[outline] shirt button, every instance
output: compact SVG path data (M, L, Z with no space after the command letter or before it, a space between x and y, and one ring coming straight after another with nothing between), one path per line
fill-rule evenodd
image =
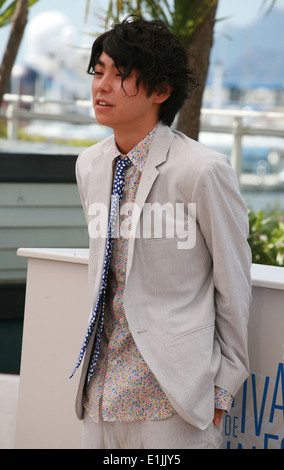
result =
M116 364L117 366L118 361L116 360L112 360L111 363L111 365L115 366Z

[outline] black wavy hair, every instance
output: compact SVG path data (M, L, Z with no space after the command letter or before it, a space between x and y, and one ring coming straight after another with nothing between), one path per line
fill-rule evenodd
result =
M128 77L133 69L138 72L137 91L141 82L144 85L149 96L155 91L162 90L164 84L168 84L173 88L170 97L161 105L159 118L163 124L170 126L184 102L198 85L197 77L188 65L188 55L180 39L171 33L165 23L160 20L147 21L140 16L129 15L120 23L114 24L110 30L102 34L94 41L87 71L90 75L95 73L95 67L102 53L105 52L114 62L122 77L122 89L124 80Z

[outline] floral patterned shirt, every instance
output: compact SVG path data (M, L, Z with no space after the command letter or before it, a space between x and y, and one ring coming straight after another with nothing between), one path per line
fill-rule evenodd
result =
M90 384L84 397L83 403L89 415L97 422L99 421L99 403L101 403L102 416L105 421L161 420L172 416L175 411L138 350L130 332L123 308L123 298L126 272L128 240L127 234L131 227L130 221L138 187L150 146L156 131L157 125L138 145L127 154L132 164L125 172L125 184L121 205L124 209L119 216L119 237L114 238L114 242L110 267L107 301L105 311L105 320L99 358ZM226 409L230 406L231 397L223 390L216 388L216 402L219 408ZM113 159L121 155L114 141L113 152Z

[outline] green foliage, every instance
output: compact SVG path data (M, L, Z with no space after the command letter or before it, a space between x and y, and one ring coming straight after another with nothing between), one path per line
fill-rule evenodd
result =
M1 119L0 120L0 139L7 139L7 126L5 120Z
M105 27L107 29L112 22L117 22L123 17L130 14L141 15L155 19L160 19L164 21L172 31L175 34L189 43L193 34L202 23L212 7L217 4L217 0L175 0L173 3L168 0L109 0L106 15ZM87 0L86 16L88 16L91 0Z
M284 267L284 212L277 209L272 210L266 209L268 210L249 211L249 222L250 232L248 240L252 253L252 259L253 263L260 264L278 266Z
M106 4L105 17L105 29L108 29L113 22L118 22L124 17L128 15L141 15L155 19L160 19L164 21L172 32L176 35L183 38L184 41L189 44L193 34L205 19L211 8L217 4L218 0L140 0L108 0L108 4ZM269 14L277 2L277 0L263 0L260 6L260 10L267 6L267 15ZM85 21L88 19L92 4L98 7L97 0L86 0Z
M0 27L5 26L11 23L12 19L16 6L18 0L8 1L10 0L0 0ZM29 8L39 0L29 0L28 5Z
M187 2L183 0L176 0L174 3L174 12L172 12L172 25L169 25L175 35L182 37L189 42L196 29L201 25L208 14L212 7L216 5L217 0L206 0L201 3L194 0Z
M65 137L59 138L47 138L43 135L39 135L35 136L27 134L23 128L18 128L18 134L17 138L22 141L38 143L51 143L55 145L60 145L84 147L89 147L93 145L98 142L95 140L88 139L64 138Z

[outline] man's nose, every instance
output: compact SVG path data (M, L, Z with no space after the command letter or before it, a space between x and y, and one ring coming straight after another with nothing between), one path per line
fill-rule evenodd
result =
M105 74L97 81L96 85L96 89L99 91L103 91L107 93L108 93L111 91L112 87L110 78Z

